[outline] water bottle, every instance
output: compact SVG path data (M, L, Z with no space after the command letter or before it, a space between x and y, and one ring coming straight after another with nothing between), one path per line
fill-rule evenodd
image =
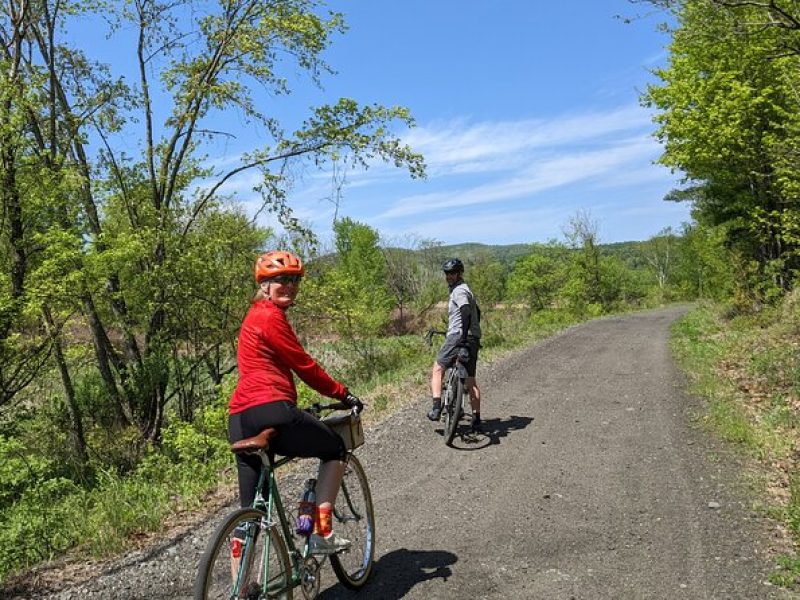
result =
M297 534L303 536L308 536L313 532L316 503L315 487L316 483L316 479L310 479L306 481L305 488L298 507L298 515L295 529Z

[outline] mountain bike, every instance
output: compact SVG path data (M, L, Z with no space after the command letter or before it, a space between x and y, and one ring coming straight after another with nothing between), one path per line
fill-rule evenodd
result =
M454 364L449 367L444 371L441 396L442 406L442 413L444 417L444 436L445 444L450 446L457 430L461 418L466 412L465 408L468 395L468 391L466 386L467 372L466 366L469 356L468 350L461 348L456 357ZM432 346L432 339L435 334L445 336L447 332L429 329L425 336L429 346Z
M275 599L292 600L294 588L301 588L303 598L312 600L320 591L320 570L325 555L312 555L308 537L300 536L296 540L292 522L278 489L275 471L296 459L285 457L277 460L269 451L269 440L277 431L269 427L256 436L239 441L231 446L233 452L247 452L257 454L262 463L257 491L252 507L239 509L226 517L216 530L201 559L194 590L194 600L260 600ZM365 471L353 451L364 442L359 412L364 406L351 408L343 403L317 404L306 410L319 417L323 411L349 409L349 414L322 419L343 437L348 450L345 473L333 510L335 529L352 542L348 549L329 555L331 565L338 580L347 588L356 590L364 586L372 570L375 546L375 520L372 500Z

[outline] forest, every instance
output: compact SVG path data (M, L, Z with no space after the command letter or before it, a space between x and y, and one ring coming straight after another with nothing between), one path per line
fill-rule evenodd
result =
M442 322L446 289L440 266L447 257L460 256L483 311L485 351L501 353L582 320L676 301L716 306L726 319L784 320L797 312L796 292L800 253L800 3L793 1L669 0L634 3L664 12L670 59L640 100L654 111L654 134L665 150L659 161L683 176L683 185L664 200L692 204L692 222L641 241L605 245L599 235L603 216L577 211L547 243L494 246L410 238L399 244L367 224L342 215L333 222L330 244L293 214L289 196L296 169L342 165L362 169L381 160L417 179L425 176L425 158L403 143L398 131L414 124L409 108L360 103L348 98L311 110L295 130L262 111L253 98L256 87L280 94L290 91L280 69L303 70L312 80L330 69L321 56L335 34L345 30L342 15L324 12L316 0L224 0L202 13L186 13L190 0L107 3L9 0L0 11L0 489L0 580L71 550L97 556L119 551L137 534L157 529L169 515L201 507L208 493L232 478L226 438L226 405L236 380L236 335L255 288L251 273L257 253L274 248L289 248L303 256L308 270L291 320L303 342L325 367L359 393L378 414L408 382L420 381L433 358L421 334ZM102 13L113 31L134 31L133 80L94 60L69 29ZM237 111L272 137L225 168L208 163L204 153L220 111ZM796 350L800 328L782 333L796 351L778 354L787 430L799 429L800 364ZM280 229L265 228L224 191L225 182L244 172L258 173L262 209L278 217ZM800 533L800 481L787 475L787 523ZM800 445L787 453L790 474L800 452ZM301 401L313 401L311 390L302 389ZM182 43L190 32L200 43Z

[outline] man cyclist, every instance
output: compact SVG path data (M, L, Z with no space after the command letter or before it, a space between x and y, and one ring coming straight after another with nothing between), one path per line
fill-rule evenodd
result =
M432 407L427 416L431 421L439 421L442 412L441 393L445 369L453 364L460 349L464 348L468 349L469 357L466 366L468 376L465 383L470 397L472 412L472 430L476 432L481 431L480 406L480 390L475 379L477 360L481 334L480 323L480 310L476 299L470 288L463 279L464 265L460 259L454 257L444 262L442 267L450 290L448 305L448 325L445 340L433 365L431 380Z

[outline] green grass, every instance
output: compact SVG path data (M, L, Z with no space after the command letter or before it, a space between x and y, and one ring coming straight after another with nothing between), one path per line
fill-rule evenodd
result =
M770 428L779 429L796 429L800 430L800 415L789 402L785 395L779 393L774 395L771 399L770 407L764 418L766 423Z
M777 309L754 316L741 316L727 320L720 309L706 306L690 312L673 326L671 344L677 360L691 381L691 391L707 400L706 409L700 420L715 435L737 446L760 463L764 476L750 478L761 483L755 492L765 499L764 512L784 524L800 542L800 477L793 472L796 467L795 449L800 441L800 416L790 400L797 397L797 350L792 343L798 330L797 323L787 322L784 311ZM800 558L796 556L782 556L769 580L775 584L790 588L800 587ZM788 481L789 499L785 500L769 497L768 486L771 481Z
M787 556L782 556L777 559L777 568L770 574L768 578L771 583L778 586L789 588L795 588L800 582L800 558Z
M86 491L63 479L50 479L41 483L0 514L0 582L12 573L22 571L42 561L49 560L71 549L79 549L79 556L104 557L130 548L130 536L158 530L167 516L188 506L198 507L211 482L219 479L220 463L210 463L205 465L182 466L178 469L173 465L161 471L157 480L141 471L124 478L112 473L103 474L95 488ZM21 540L37 540L36 544L20 543Z
M221 482L221 470L230 464L230 455L226 443L217 436L208 436L185 424L166 428L161 452L150 451L133 471L123 475L112 469L98 469L91 486L83 487L64 477L52 477L43 472L30 474L34 478L14 501L0 509L0 583L10 576L71 551L79 559L87 557L106 557L130 549L132 536L144 535L160 530L166 518L181 511L196 510L202 506L204 497ZM36 540L36 544L20 543L20 540ZM232 480L232 471L226 477Z

